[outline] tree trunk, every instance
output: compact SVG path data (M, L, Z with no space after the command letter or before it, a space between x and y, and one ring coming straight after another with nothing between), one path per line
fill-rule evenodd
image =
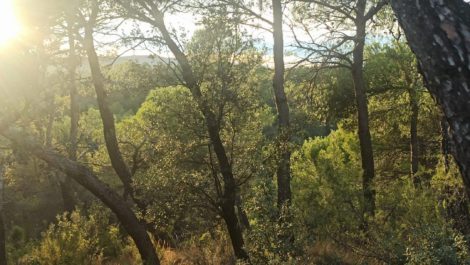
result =
M79 110L78 93L76 83L76 71L78 60L76 52L73 20L68 13L67 20L67 32L69 48L68 69L68 76L67 76L70 99L70 124L68 154L70 159L73 161L77 160L78 131L79 119ZM76 204L76 199L74 195L73 183L71 178L69 176L65 175L64 179L59 182L62 195L64 210L71 213L74 209Z
M233 202L228 200L221 205L222 211L222 217L226 224L228 230L235 256L239 259L248 261L249 257L247 253L244 249L244 241L241 227L239 221L237 217L234 209Z
M78 131L80 110L78 98L78 93L76 83L76 70L78 63L78 59L76 53L75 38L74 34L73 19L69 18L67 20L67 27L69 48L68 73L68 83L70 98L70 115L71 119L70 132L69 146L68 150L69 158L73 161L77 160Z
M4 172L3 165L0 165L0 265L7 265L6 241L6 236L5 227L3 206L4 202Z
M220 127L217 121L216 116L210 107L207 101L203 96L200 88L191 66L185 54L180 49L169 33L163 19L163 14L156 10L155 20L151 22L161 32L163 39L168 47L175 57L182 69L182 75L185 82L198 106L199 109L204 117L210 140L217 158L219 168L224 181L224 191L222 195L220 206L222 212L222 216L226 224L230 237L234 252L237 258L243 260L249 260L249 256L244 249L244 241L241 227L235 211L237 195L237 184L233 175L232 167L230 163L220 135Z
M0 211L0 265L7 265L8 261L7 263L6 243L6 238L5 227L3 211Z
M409 45L417 57L427 87L441 108L449 126L449 133L454 146L451 151L461 172L468 196L470 196L470 73L470 5L460 0L422 0L418 1L400 0L395 0L390 3L406 35Z
M464 189L450 185L446 184L444 191L441 195L447 206L445 210L446 214L446 218L451 222L454 228L465 236L470 234L470 213L468 207L468 197ZM453 148L451 139L449 139L449 134L448 125L445 119L443 117L441 120L441 150L444 157L444 161L445 173L449 175L450 169L450 165L451 161L449 155L451 149Z
M278 146L280 155L278 164L277 173L278 195L278 206L281 211L283 206L290 204L291 198L290 177L290 161L291 153L289 148L290 136L289 109L288 103L284 87L284 77L285 71L284 58L283 29L282 25L283 21L283 16L281 0L273 0L273 31L274 45L273 49L274 63L274 70L273 87L277 109L278 127L278 132L279 142Z
M85 32L84 43L92 76L92 79L97 97L98 105L102 121L104 137L109 157L113 168L120 179L124 186L124 194L133 196L132 181L132 177L131 172L125 162L120 151L116 134L115 123L114 117L107 102L107 97L105 89L104 77L101 71L98 57L94 46L93 29L91 25L86 25Z
M441 152L444 158L444 165L445 173L448 173L450 169L450 162L451 162L449 157L450 155L451 145L449 137L449 131L447 122L445 118L446 117L442 117L440 122L441 128Z
M363 73L364 50L366 31L366 20L365 16L366 0L360 0L357 5L357 14L355 23L356 29L355 47L353 51L353 59L352 72L358 115L358 133L360 144L362 168L363 170L363 196L364 202L363 215L366 222L368 217L373 217L375 214L375 191L373 185L373 181L375 177L375 170L372 143L369 125L369 120L368 105L366 91L366 86Z
M55 116L54 111L55 108L54 95L51 94L47 95L48 101L47 103L51 110L47 118L46 128L45 137L45 145L49 147L53 146L52 145L52 139L53 135L52 134Z
M71 184L72 179L68 176L66 175L62 177L64 178L59 180L59 185L62 197L63 206L63 210L70 213L75 210L76 201L74 195L74 191L72 188Z
M420 181L417 175L419 167L418 131L419 104L418 99L418 95L415 87L410 87L409 91L410 103L411 114L410 121L410 154L411 168L411 172L410 172L414 186L418 188Z
M159 260L149 236L143 224L139 221L128 203L107 185L99 180L88 168L57 153L51 150L45 149L38 144L30 140L30 136L22 134L20 129L13 130L6 128L4 124L0 124L0 128L1 134L26 150L27 150L53 167L63 172L69 176L92 193L114 212L125 229L134 241L145 264L150 265L156 265L160 264Z

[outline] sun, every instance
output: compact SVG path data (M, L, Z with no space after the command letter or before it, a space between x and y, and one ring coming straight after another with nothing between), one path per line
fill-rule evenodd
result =
M0 0L0 46L3 46L13 39L19 35L21 28L20 24L18 20L15 15L15 11L13 5L12 0Z

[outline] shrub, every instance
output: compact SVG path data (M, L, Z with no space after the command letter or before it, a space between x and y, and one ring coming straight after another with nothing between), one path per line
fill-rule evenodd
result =
M110 217L110 212L98 206L93 206L88 215L83 215L81 211L77 210L69 214L67 213L57 217L57 223L51 225L42 235L38 243L33 247L31 252L20 259L20 264L49 264L62 265L102 264L108 260L115 259L124 254L124 249L126 249L126 240L123 240L120 234L119 228L115 225L109 223Z
M410 244L407 248L406 252L407 260L407 265L417 265L421 264L436 265L442 264L451 265L455 265L470 264L470 256L468 252L467 246L463 236L447 226L442 227L432 226L424 226L414 230L411 234L409 242Z

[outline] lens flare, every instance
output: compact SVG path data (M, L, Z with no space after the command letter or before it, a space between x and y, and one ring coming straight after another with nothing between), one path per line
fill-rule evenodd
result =
M20 24L18 20L15 15L15 11L13 5L12 0L0 0L0 47L6 44L17 36L19 35L21 28Z

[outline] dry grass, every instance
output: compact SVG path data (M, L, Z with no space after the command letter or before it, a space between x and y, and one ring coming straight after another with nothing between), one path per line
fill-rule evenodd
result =
M322 265L359 265L363 264L372 265L379 265L376 260L371 259L360 256L350 250L341 247L331 242L319 242L314 245L309 247L305 250L304 260L303 264Z
M236 260L232 254L232 250L230 244L223 240L219 241L214 241L211 247L198 245L194 243L188 246L183 249L165 249L162 254L162 265L236 265Z

